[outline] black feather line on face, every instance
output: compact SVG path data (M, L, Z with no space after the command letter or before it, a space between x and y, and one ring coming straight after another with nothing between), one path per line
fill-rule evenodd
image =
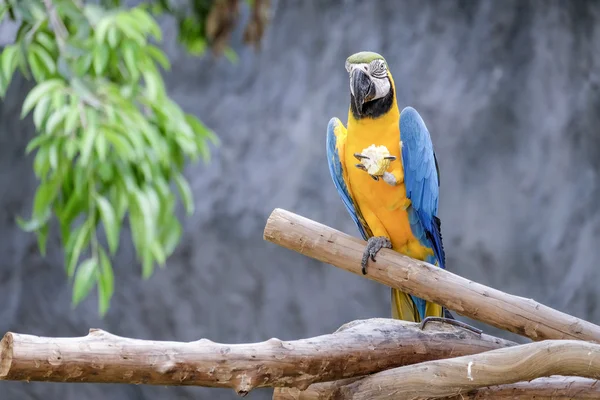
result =
M387 95L382 98L367 102L363 104L360 110L360 114L356 106L354 97L351 93L351 102L350 100L352 114L357 120L365 118L371 118L375 119L387 113L392 107L394 99L394 91L393 87L390 81L390 89Z

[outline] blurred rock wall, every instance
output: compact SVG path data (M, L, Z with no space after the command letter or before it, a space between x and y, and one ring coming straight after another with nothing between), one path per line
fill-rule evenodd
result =
M538 301L596 323L600 322L599 294L600 184L600 4L589 1L578 2L505 0L467 1L316 1L282 0L277 5L260 54L241 46L241 31L234 37L240 63L188 57L175 45L175 26L165 20L166 46L174 67L166 77L171 95L188 111L196 113L219 134L223 146L214 150L211 165L191 165L188 170L197 203L196 215L186 220L184 240L166 267L144 282L127 239L116 261L116 293L109 315L102 321L97 316L95 294L73 311L70 306L71 287L65 276L57 240L50 240L47 258L39 257L34 236L21 232L14 222L15 215L28 215L36 185L31 160L23 151L33 132L31 120L19 121L18 114L29 84L16 78L5 102L0 104L0 239L0 330L51 336L85 335L90 327L99 327L127 337L188 341L202 338L231 343L259 341L272 337L291 339L331 332L348 320L389 315L389 289L262 241L263 226L272 209L279 206L358 236L335 190L328 173L324 149L326 125L333 115L346 121L349 87L343 61L353 52L369 49L384 54L395 77L400 106L412 105L421 113L431 132L441 169L441 217L449 270L482 283ZM0 383L1 399L57 399L235 399L234 391L216 389L74 384ZM270 389L252 391L249 399L270 399ZM487 327L488 332L508 337L506 333Z

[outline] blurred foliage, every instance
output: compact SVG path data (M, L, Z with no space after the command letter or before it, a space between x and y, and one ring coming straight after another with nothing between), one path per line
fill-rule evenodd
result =
M74 307L98 286L98 308L101 315L107 313L114 290L112 258L118 250L122 225L127 220L138 260L141 264L143 278L151 276L156 265L163 266L180 241L182 226L175 214L176 196L171 187L175 186L188 215L195 209L192 193L183 172L186 161L209 160L209 143L219 144L215 134L196 117L186 113L167 95L159 67L169 70L169 59L155 43L162 41L162 32L153 15L167 13L176 17L180 30L177 38L193 54L203 54L207 46L218 52L227 51L226 43L237 15L237 1L190 1L193 12L177 9L166 0L146 1L133 8L123 8L119 0L87 2L80 0L4 0L0 5L0 21L7 17L20 24L15 43L5 47L0 55L0 96L4 97L13 75L17 69L27 78L35 81L22 106L21 118L31 113L37 134L28 144L26 153L35 152L33 169L40 182L35 195L31 218L17 220L22 229L36 233L41 254L45 254L49 228L53 215L58 220L64 252L66 273L73 282L72 302ZM255 9L266 4L256 0L250 5Z

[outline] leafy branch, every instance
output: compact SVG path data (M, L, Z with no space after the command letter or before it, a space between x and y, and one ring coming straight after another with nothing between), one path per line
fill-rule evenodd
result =
M21 23L15 43L5 47L0 55L0 94L3 98L17 67L23 75L36 83L22 105L22 118L31 113L37 134L28 144L26 154L35 151L33 170L40 183L35 194L31 217L26 220L18 218L19 225L28 232L35 232L41 253L45 254L49 228L53 215L58 220L64 252L66 273L73 281L72 303L77 306L97 285L99 314L107 313L114 290L112 258L118 250L121 226L127 220L144 279L151 275L156 265L163 266L179 242L182 232L181 224L175 215L176 197L170 186L174 183L188 215L194 211L192 193L183 173L185 161L209 160L209 143L219 143L213 132L194 116L186 113L167 95L160 69L170 69L168 58L151 40L161 42L162 32L146 5L125 9L70 0L31 0L24 2L12 0L0 4L0 21L7 15Z

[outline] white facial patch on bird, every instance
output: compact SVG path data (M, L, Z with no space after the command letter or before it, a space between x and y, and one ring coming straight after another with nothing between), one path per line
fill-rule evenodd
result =
M367 63L353 64L346 62L346 69L350 76L350 88L352 95L354 95L353 78L352 72L356 69L360 69L370 77L371 81L375 87L375 97L371 100L374 100L385 97L389 92L391 88L390 82L387 76L387 67L384 61L379 59L377 59Z

